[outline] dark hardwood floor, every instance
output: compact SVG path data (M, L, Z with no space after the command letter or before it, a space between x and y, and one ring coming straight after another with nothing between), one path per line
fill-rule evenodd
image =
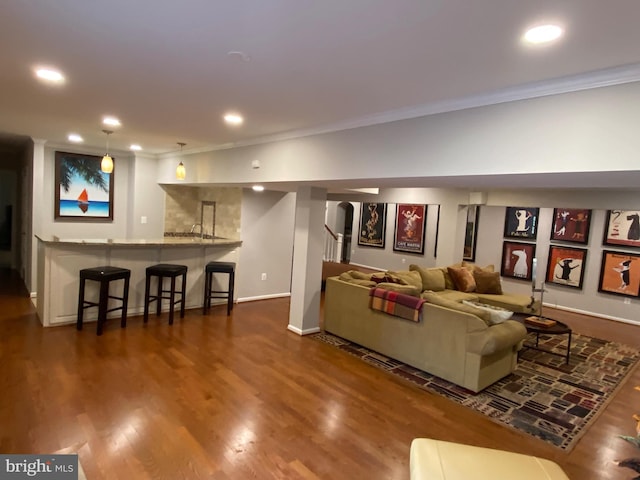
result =
M112 479L408 479L409 445L414 437L428 437L536 455L557 461L573 480L630 479L634 475L611 461L640 454L616 435L634 433L633 413L640 412L640 393L632 389L640 383L640 372L637 368L572 451L568 453L493 422L472 411L383 372L310 337L300 337L287 330L288 298L238 304L229 319L223 306L214 307L207 317L194 309L170 328L166 316L152 317L145 327L141 317L129 317L127 329L120 329L118 320L109 321L102 337L95 336L95 324L88 323L80 333L72 325L42 329L31 304L14 275L1 272L0 285L0 453L26 453L77 452L89 480ZM557 311L544 313L567 322L578 332L640 346L640 327Z

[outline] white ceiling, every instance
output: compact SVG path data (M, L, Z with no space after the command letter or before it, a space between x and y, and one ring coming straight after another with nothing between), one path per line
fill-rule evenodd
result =
M85 0L4 0L0 12L0 133L11 135L25 135L63 145L69 132L81 133L87 146L105 146L101 117L107 113L119 117L123 124L109 139L113 150L124 150L136 142L152 155L177 150L176 142L187 142L186 150L255 142L259 139L342 128L410 116L488 98L500 91L525 92L533 85L551 87L560 79L585 79L609 69L626 79L640 79L640 2L635 0L538 0L534 1L492 0L114 0L103 2ZM525 48L519 40L526 26L547 21L560 22L567 30L561 43L547 48ZM32 69L38 65L53 65L63 71L68 79L63 87L45 86L34 79ZM240 128L230 128L220 120L225 110L241 111L247 121Z

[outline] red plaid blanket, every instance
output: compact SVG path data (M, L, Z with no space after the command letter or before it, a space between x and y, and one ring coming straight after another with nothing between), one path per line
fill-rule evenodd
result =
M420 321L422 304L426 302L424 299L385 289L374 287L370 289L370 308L384 312L388 314L417 322Z

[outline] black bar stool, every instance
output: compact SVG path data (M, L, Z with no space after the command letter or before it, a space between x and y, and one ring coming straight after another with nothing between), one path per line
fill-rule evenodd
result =
M203 314L207 313L211 306L211 299L218 298L227 299L227 316L229 316L233 307L234 288L235 268L235 263L231 262L223 262L211 261L205 267L205 276L204 299ZM224 273L229 274L228 290L213 290L213 273Z
M97 335L101 335L105 321L106 321L107 313L118 310L122 310L121 321L121 328L126 327L126 322L128 299L129 286L131 271L128 269L111 266L102 266L79 270L80 276L77 321L77 330L82 330L84 309L98 306ZM86 279L100 282L100 292L98 302L89 301L84 299ZM109 286L111 281L122 280L124 280L124 284L122 297L109 295ZM122 302L120 306L108 309L108 299L120 300Z
M146 268L145 296L144 305L144 323L148 322L149 307L151 302L157 301L156 310L156 314L160 316L161 310L161 302L163 298L169 300L169 325L173 325L174 306L180 302L180 318L184 318L185 312L186 282L187 266L172 264L158 264ZM150 289L151 277L158 276L156 295L150 295ZM182 276L181 290L176 292L176 277ZM163 289L163 284L164 278L170 278L170 290ZM177 301L175 297L177 293L180 297ZM162 296L168 293L168 296Z

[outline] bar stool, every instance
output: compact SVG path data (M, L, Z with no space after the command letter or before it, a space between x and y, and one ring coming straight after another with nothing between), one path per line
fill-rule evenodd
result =
M118 310L122 310L121 321L121 328L126 327L126 322L128 299L129 286L131 271L128 269L111 266L102 266L79 270L80 278L78 302L77 323L77 330L82 330L84 309L98 306L97 335L102 335L103 326L106 320L107 313ZM84 299L85 291L85 284L86 280L92 280L100 283L100 292L98 302L89 301ZM109 295L109 287L111 281L121 280L124 279L124 284L122 297ZM108 299L114 299L122 302L120 306L108 309Z
M211 299L218 298L227 299L227 316L229 316L233 307L234 288L235 268L235 263L231 262L225 262L211 261L205 267L205 276L204 299L203 314L207 313L211 306ZM228 290L213 290L213 273L224 273L229 274Z
M180 302L180 318L184 318L185 312L186 280L188 266L172 264L157 264L146 268L145 296L144 305L144 323L148 322L149 307L151 302L157 301L156 310L156 314L160 316L161 310L161 304L163 299L169 300L169 325L173 325L174 306ZM158 277L156 295L150 295L150 283L153 276ZM182 276L181 291L176 291L176 277ZM170 278L170 290L163 289L163 284L164 278ZM177 293L180 297L177 301L175 297ZM167 297L162 294L169 294Z

